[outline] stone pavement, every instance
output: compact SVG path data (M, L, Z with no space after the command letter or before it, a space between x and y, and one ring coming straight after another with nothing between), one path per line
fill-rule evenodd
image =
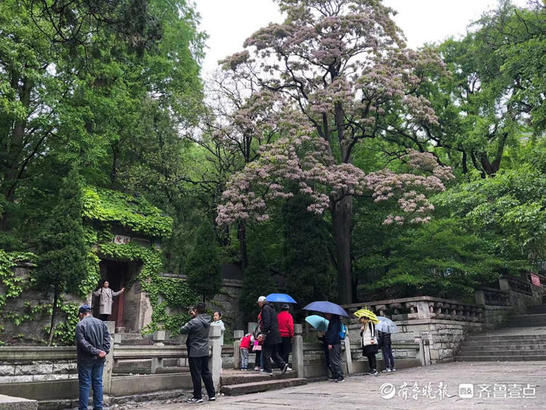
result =
M164 404L158 403L140 403L139 408L159 410L176 410L182 408L196 407L210 409L405 409L546 409L546 361L539 362L456 362L401 370L394 373L383 373L378 376L354 376L346 379L345 383L320 382L310 383L306 385L280 390L234 397L222 396L215 402L194 405L179 403ZM459 396L460 391L463 396L467 394L473 398L464 398ZM459 384L467 384L460 390Z

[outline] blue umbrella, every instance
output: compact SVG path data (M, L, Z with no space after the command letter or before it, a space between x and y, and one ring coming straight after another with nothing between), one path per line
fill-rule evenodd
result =
M329 321L325 318L321 316L317 315L312 315L305 318L305 321L311 325L314 328L319 331L325 331L328 329Z
M286 303L297 304L297 303L292 297L287 294L279 293L272 293L266 296L266 300L269 302L278 303Z
M379 316L378 315L379 322L376 326L376 330L386 333L397 333L398 331L397 325L390 319L385 317Z
M346 311L340 306L334 303L327 301L316 301L309 304L302 309L306 310L333 314L341 316L349 317Z

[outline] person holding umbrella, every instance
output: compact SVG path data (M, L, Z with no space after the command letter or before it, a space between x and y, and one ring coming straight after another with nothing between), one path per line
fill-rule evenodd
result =
M385 365L385 372L392 372L396 371L394 364L394 359L392 349L391 334L396 333L398 329L395 323L391 320L385 317L378 316L379 323L375 326L378 333L378 341L381 348L383 358Z
M364 316L360 316L361 330L360 334L361 336L361 344L363 351L363 355L367 357L369 365L369 374L374 375L378 375L377 368L376 355L379 349L376 331L374 321L370 317Z
M275 311L267 302L265 296L260 296L257 302L261 309L260 316L260 322L259 324L261 333L260 333L259 338L263 339L263 348L262 352L263 358L263 368L265 373L272 375L271 358L279 367L284 375L289 369L289 366L280 356L277 349L277 345L281 343L281 339L278 327L278 323Z
M324 342L328 349L329 366L333 374L333 377L336 382L344 382L344 375L342 367L341 350L341 340L340 333L342 330L342 325L339 316L331 313L325 313L325 317L329 320L328 328L324 336Z
M344 376L342 368L341 353L341 336L340 334L343 328L341 323L340 316L348 317L347 312L340 306L334 303L327 301L315 301L305 306L302 310L314 311L324 313L326 318L329 320L327 329L324 338L324 342L328 351L328 357L330 368L333 373L334 378L336 382L344 382Z

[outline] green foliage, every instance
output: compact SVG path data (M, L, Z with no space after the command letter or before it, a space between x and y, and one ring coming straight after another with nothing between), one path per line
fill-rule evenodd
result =
M143 233L152 237L159 237L166 236L171 232L172 218L162 215L161 210L151 204L143 197L136 197L116 191L98 188L86 187L83 193L83 215L90 220L105 223L115 223L127 228L133 232Z
M25 288L24 283L24 279L15 276L14 268L18 262L32 262L36 260L36 255L29 252L12 252L8 253L0 248L0 287L2 291L0 293L0 313L2 313L6 303L7 299L19 297Z
M203 300L212 299L222 286L222 280L215 233L210 222L205 221L197 231L193 250L189 255L185 270L186 272L188 284L193 291L202 296Z
M306 208L308 204L305 198L298 195L286 202L281 211L282 218L283 238L282 244L283 248L282 262L285 281L285 291L297 300L299 305L303 306L315 300L331 300L336 294L336 276L335 269L331 262L331 254L335 251L329 248L330 239L329 228L323 219L308 212Z
M495 236L492 242L496 253L508 259L535 262L545 259L546 239L546 180L542 171L524 165L520 168L499 173L495 178L481 179L463 184L439 196L438 200L440 204L451 209L454 217L462 218L465 223L472 227L478 232Z
M472 298L474 289L480 286L491 286L499 276L499 272L511 265L516 268L524 265L497 257L488 238L475 234L456 219L439 218L427 224L416 228L394 229L391 235L385 236L381 243L383 259L372 254L359 261L362 276L366 277L367 282L360 286L361 298L367 300L424 295L459 299Z
M243 285L239 302L241 311L243 315L243 321L256 321L258 311L257 300L259 296L264 296L277 290L278 288L278 277L280 257L280 244L274 239L278 226L272 223L261 224L260 228L253 227L248 230L248 242L249 246L248 259L248 265L244 272Z
M71 303L63 301L60 305L60 310L62 313L60 320L53 332L52 345L73 345L75 337L75 329L79 319L78 311L79 305L75 303ZM47 332L48 328L43 330Z

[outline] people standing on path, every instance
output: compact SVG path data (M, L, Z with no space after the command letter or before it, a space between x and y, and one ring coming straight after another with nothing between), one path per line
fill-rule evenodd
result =
M344 382L344 374L342 366L341 351L341 338L342 324L338 315L326 313L325 316L329 321L328 328L324 336L325 344L327 345L330 365L334 378L336 382Z
M392 349L391 334L387 332L378 331L378 343L381 349L386 372L392 372L396 371L394 364L394 359Z
M289 366L280 356L278 352L277 345L281 343L281 341L276 314L274 310L267 302L265 296L260 296L257 302L261 309L259 327L260 325L260 333L259 338L263 339L263 348L262 352L263 356L263 368L265 373L272 375L271 358L277 365L283 374L289 370Z
M277 316L279 331L281 337L280 352L279 350L280 355L284 362L288 363L289 359L289 355L291 351L292 345L292 339L294 335L294 323L293 318L289 311L289 304L284 304L281 309L281 311Z
M211 373L208 366L209 356L209 332L211 320L209 315L205 314L206 308L205 303L199 303L191 312L194 317L180 329L180 333L188 335L187 345L189 350L188 354L190 370L193 387L193 397L186 401L190 403L203 403L202 395L201 380L204 382L207 392L209 401L215 401L215 390Z
M372 321L365 317L360 318L361 326L361 344L363 351L363 355L367 357L369 365L369 374L374 375L378 375L377 369L376 356L379 349L376 330L374 325Z
M112 313L113 298L124 292L126 288L123 288L116 292L111 289L108 281L104 281L103 286L92 294L99 297L99 318L104 321L108 320L108 318Z
M240 354L241 362L240 369L244 371L248 370L249 353L251 346L253 342L253 338L251 334L249 333L248 333L242 337L240 341Z
M76 326L75 337L77 349L77 363L79 387L79 410L87 410L90 390L92 386L93 392L93 405L95 410L101 410L103 407L103 391L102 380L105 358L109 351L111 346L110 337L106 324L102 321L92 316L91 311L91 307L87 305L82 305L79 309L79 322Z

